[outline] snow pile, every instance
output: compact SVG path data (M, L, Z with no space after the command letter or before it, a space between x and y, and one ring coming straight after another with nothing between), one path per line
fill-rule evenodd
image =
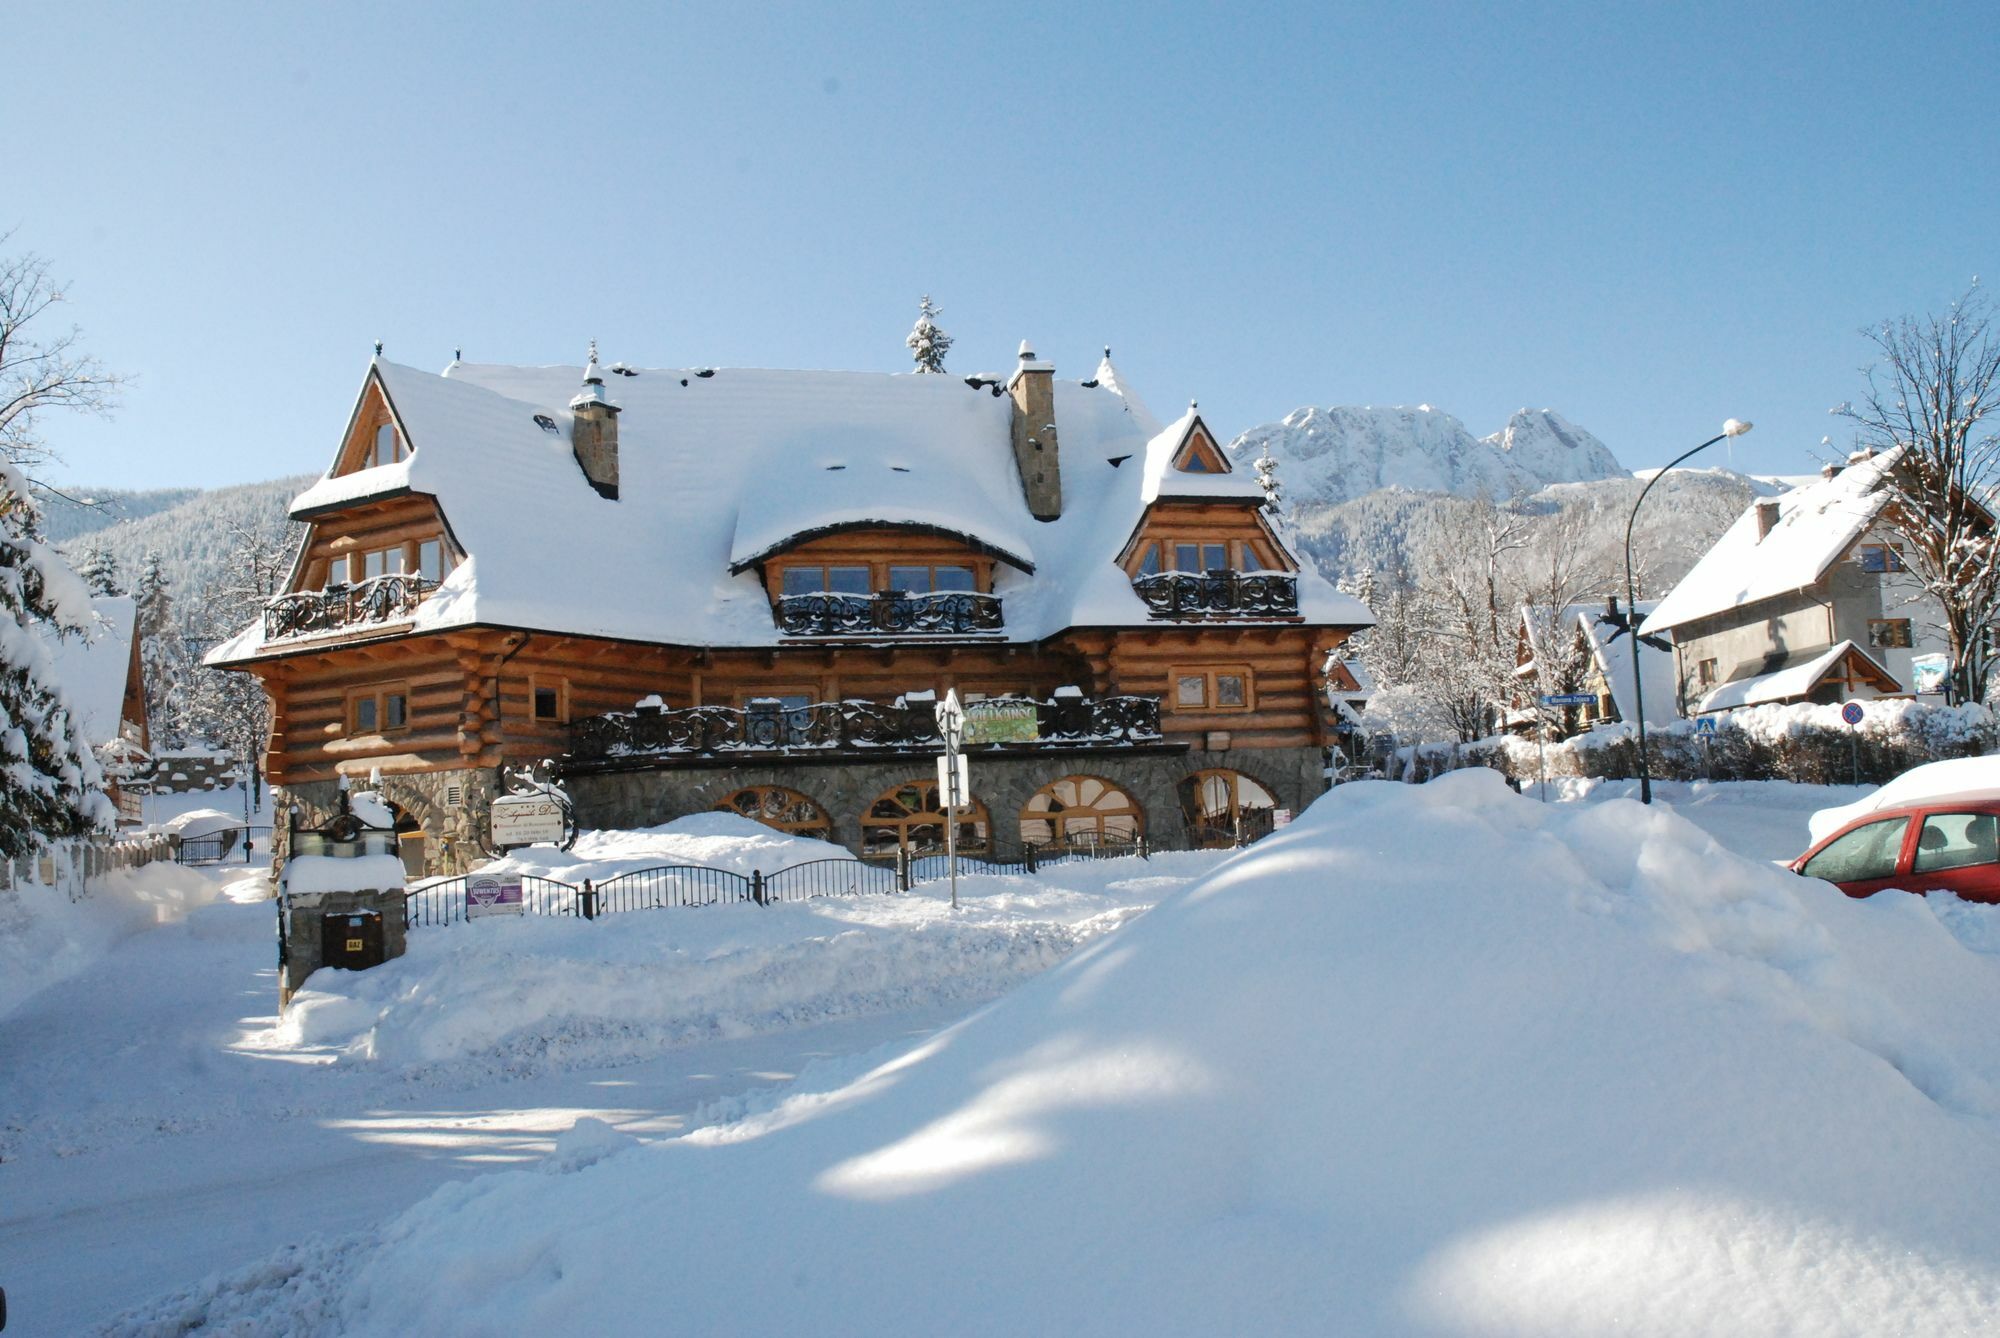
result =
M412 930L406 956L364 973L318 972L293 999L274 1041L278 1047L332 1055L343 1064L428 1072L440 1069L510 1073L622 1063L706 1040L773 1032L834 1019L953 1002L982 1003L1121 924L1223 858L1214 851L1067 864L1057 877L981 875L960 878L961 912L952 913L944 884L923 885L910 894L833 897L797 903L630 910L588 921L564 916L499 917ZM586 832L572 853L535 847L481 870L601 882L620 873L663 864L704 864L746 874L846 853L819 841L788 836L733 814L698 814L643 832Z
M1289 827L986 1011L836 1091L801 1094L761 1117L608 1156L571 1174L507 1173L444 1189L377 1232L278 1260L127 1316L127 1332L175 1331L198 1315L232 1314L245 1331L350 1333L655 1332L664 1313L687 1332L1600 1334L1972 1332L2000 1310L2000 1039L1985 1022L2000 1005L2000 963L1967 948L1994 912L1900 895L1864 900L1731 855L1673 814L1628 803L1548 807L1511 795L1495 776L1469 772L1420 788L1363 783L1336 790ZM693 1232L700 1250L660 1248Z
M35 992L87 970L127 936L175 920L216 897L217 884L197 872L166 862L111 872L88 880L88 895L75 903L59 890L28 884L0 891L0 1018L4 1018Z

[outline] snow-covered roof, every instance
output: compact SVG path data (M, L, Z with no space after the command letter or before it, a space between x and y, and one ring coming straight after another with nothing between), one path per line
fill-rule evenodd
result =
M916 525L961 536L1010 563L995 571L1008 641L1036 641L1070 627L1146 625L1150 615L1116 560L1163 476L1151 467L1168 436L1104 361L1093 384L1055 380L1063 511L1058 521L1038 522L1029 514L1013 458L1010 398L952 376L746 369L650 370L617 378L620 498L606 500L589 486L570 449L571 405L584 369L454 363L441 375L377 359L372 365L411 451L403 461L321 479L293 502L295 516L405 491L435 496L453 534L470 555L417 610L415 631L478 623L681 645L772 645L779 640L764 586L746 565L816 531L868 523ZM1367 609L1308 568L1298 576L1301 617L1312 625L1369 625ZM1250 476L1173 474L1167 494L1261 496ZM261 630L252 627L211 657L221 663L261 650Z
M129 595L94 597L90 602L99 621L96 629L59 637L45 624L35 624L54 664L54 675L81 735L95 748L119 738L136 621L136 601Z
M1810 587L1869 528L1889 500L1882 484L1901 453L1894 450L1852 463L1831 478L1817 478L1775 498L1754 501L1676 587L1659 604L1643 630L1661 632L1695 620ZM1760 536L1760 507L1776 506L1777 518L1769 533Z
M1191 403L1182 416L1157 433L1146 445L1141 499L1148 503L1162 497L1204 500L1262 501L1263 487L1251 471L1196 472L1173 468L1173 461L1200 420L1196 405ZM1216 443L1216 456L1228 464L1228 457Z
M1896 681L1892 675L1851 641L1844 640L1821 651L1796 653L1774 670L1724 683L1705 696L1697 710L1703 714L1732 708L1795 700L1811 693L1829 672L1851 655L1857 655L1893 685Z
M1636 645L1648 723L1679 718L1676 660L1673 652L1646 645L1631 634L1613 636L1616 629L1600 621L1603 609L1595 607L1576 611L1574 618L1587 640L1597 668L1609 688L1621 720L1632 721L1638 718L1637 704L1633 700L1633 656ZM1640 601L1636 607L1640 617L1645 620L1657 607L1657 601Z

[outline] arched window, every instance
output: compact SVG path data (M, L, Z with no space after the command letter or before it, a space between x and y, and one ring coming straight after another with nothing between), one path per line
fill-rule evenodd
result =
M1144 831L1144 811L1128 793L1111 782L1097 776L1077 775L1060 778L1035 793L1023 808L1020 817L1020 838L1024 845L1059 846L1137 843Z
M1277 798L1261 784L1245 774L1222 768L1194 772L1180 781L1179 796L1192 841L1204 849L1245 843L1270 833Z
M717 811L734 812L782 832L827 841L832 840L832 820L824 808L808 795L792 789L776 786L751 786L739 789L724 797L715 806Z
M917 855L943 852L946 848L945 819L935 781L918 778L885 791L868 807L861 820L862 852L865 856L890 857L900 848ZM986 806L976 799L957 815L957 848L961 854L984 854L991 850L990 825Z

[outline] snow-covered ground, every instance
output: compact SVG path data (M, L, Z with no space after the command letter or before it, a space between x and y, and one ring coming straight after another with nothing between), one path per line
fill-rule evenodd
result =
M2000 1052L1970 1024L2000 1003L2000 914L1900 897L1857 903L1714 847L1669 806L1753 862L1799 854L1810 811L1862 792L1783 785L1656 786L1657 811L1610 801L1621 785L1576 785L1562 804L1512 797L1482 774L1425 787L1349 786L1249 853L1063 866L1034 879L966 878L957 917L934 886L912 895L419 928L406 958L369 973L318 976L283 1026L275 1017L271 905L223 900L114 946L96 971L40 991L0 1024L0 1273L21 1332L82 1332L133 1306L122 1333L652 1331L664 1312L687 1330L1324 1331L1334 1315L1352 1332L1916 1332L1995 1312ZM600 835L537 870L572 879L674 858L773 869L811 844L701 818L685 829ZM661 1241L702 1239L685 1261ZM936 1029L1005 994L962 1028Z
M599 1119L625 1134L662 1138L739 1108L746 1097L810 1069L850 1073L851 1058L953 1021L1215 866L1220 853L1064 865L1058 877L961 879L962 912L951 913L944 889L759 908L752 905L632 912L590 922L536 917L416 929L407 956L368 973L315 975L282 1022L276 1015L275 910L265 883L232 864L199 871L156 865L133 877L155 897L182 888L188 914L137 937L89 936L78 974L38 976L39 989L0 1021L0 1273L19 1332L77 1332L151 1296L321 1232L364 1228L451 1180L547 1155L578 1119ZM578 879L667 862L768 869L837 852L719 814L645 832L587 833L573 854L509 864ZM71 904L55 894L32 903L51 932L100 919L126 926L119 897Z

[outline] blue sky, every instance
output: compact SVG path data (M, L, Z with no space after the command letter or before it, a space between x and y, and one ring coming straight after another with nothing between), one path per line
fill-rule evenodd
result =
M1992 265L2000 221L2000 143L1986 111L2000 40L1981 9L1874 5L790 7L47 4L9 9L7 138L22 164L0 197L0 223L71 281L68 312L106 363L136 376L116 419L45 422L68 464L52 478L101 486L231 482L323 468L377 337L398 361L580 362L587 338L634 364L900 368L919 293L943 306L953 372L1004 369L1024 336L1065 375L1088 376L1104 343L1156 410L1194 398L1228 436L1307 404L1431 402L1486 434L1520 406L1553 407L1600 435L1629 467L1662 463L1735 414L1759 425L1735 450L1739 468L1809 469L1869 353L1857 329L1886 315L1940 308Z

